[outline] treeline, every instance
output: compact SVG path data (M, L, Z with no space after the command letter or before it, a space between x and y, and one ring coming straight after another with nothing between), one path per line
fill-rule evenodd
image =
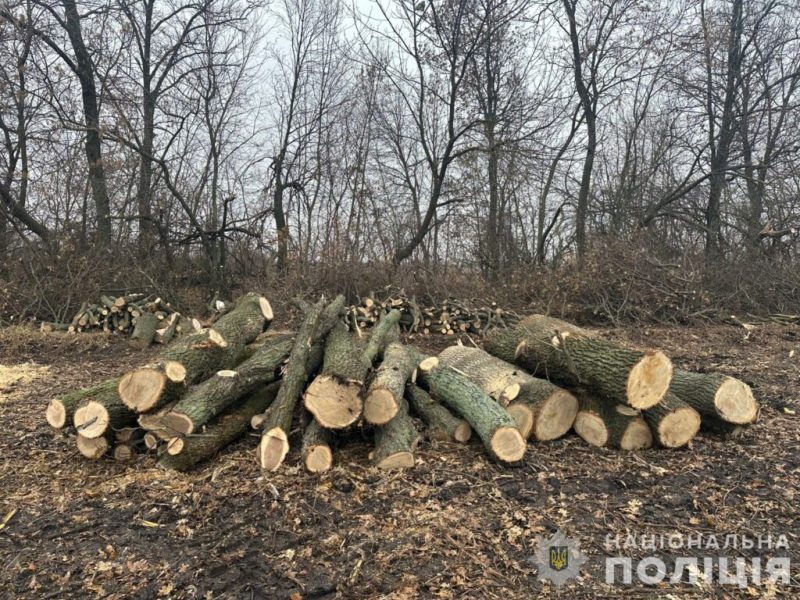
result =
M212 289L229 284L232 248L286 270L297 264L421 261L432 266L458 264L481 270L489 279L523 264L555 265L585 256L597 236L629 237L636 232L675 254L702 250L711 261L741 256L795 258L800 227L799 160L800 4L775 0L380 0L352 4L335 0L279 0L268 3L232 0L5 0L0 5L0 250L7 270L17 255L34 248L39 257L109 248L169 271L184 256L200 258Z

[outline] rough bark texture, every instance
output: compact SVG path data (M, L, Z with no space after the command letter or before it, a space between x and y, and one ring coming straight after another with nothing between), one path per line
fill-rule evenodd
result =
M331 448L332 440L332 436L331 432L323 428L313 418L309 418L309 421L304 431L301 454L303 459L303 463L308 471L316 473L327 471L332 465L332 452Z
M723 423L738 425L750 424L756 420L758 413L758 406L749 386L737 379L720 374L705 374L676 370L669 390L700 413L704 427L728 429Z
M148 312L144 312L138 317L129 341L129 346L139 349L147 348L153 341L155 337L157 328L159 321L155 314Z
M401 406L394 418L384 425L375 428L375 449L370 455L370 459L375 466L385 469L410 468L415 465L414 452L419 437L413 422L408 414L408 406L405 400L401 398Z
M647 424L638 412L623 404L614 404L600 400L587 394L582 394L580 398L580 410L576 419L574 427L577 434L588 443L595 446L617 448L625 450L637 450L651 447L653 441L651 432Z
M164 425L183 435L190 435L238 400L251 393L259 386L268 384L280 378L280 369L288 357L293 345L293 337L289 335L272 337L259 347L249 359L237 366L235 370L225 370L219 371L208 379L190 389L162 420Z
M402 402L406 384L416 366L414 354L400 343L391 343L385 349L381 365L376 369L375 374L370 384L367 396L364 402L364 417L367 422L380 425L389 422L398 412Z
M398 310L392 310L382 317L372 332L369 340L364 351L364 361L371 365L382 354L384 349L389 343L397 338L398 331L397 330L399 321L401 314Z
M512 363L496 357L481 349L462 346L451 346L442 351L438 356L441 364L451 367L462 373L485 392L505 406L518 395L520 387L534 378Z
M507 409L517 423L524 438L531 437L538 441L546 441L556 439L566 434L572 427L578 412L578 401L571 393L543 379L533 378L520 387L518 396Z
M213 329L192 335L168 347L161 353L157 364L145 366L125 374L120 380L119 393L124 403L131 408L141 412L153 410L185 393L186 387L221 369L231 368L249 343L254 341L268 323L267 315L272 316L271 308L266 300L255 294L248 294L238 301L236 307L217 321ZM185 377L179 385L169 385L169 379L164 376L162 365L174 361L185 368Z
M242 403L230 408L213 422L208 425L205 432L201 435L190 436L185 439L182 451L176 455L164 454L159 461L159 465L165 468L179 470L187 470L199 463L210 458L221 449L245 433L253 416L265 410L275 398L278 392L279 382L275 382L263 388L252 394Z
M262 425L263 434L258 450L259 461L263 469L273 470L279 467L288 451L288 436L295 406L309 377L309 357L316 340L328 333L320 330L321 316L325 303L323 298L307 312L295 338L282 384L276 400L265 413Z
M572 386L584 387L604 399L613 400L640 409L648 408L658 403L667 391L672 373L672 364L662 352L644 352L627 349L607 341L596 339L583 330L566 322L541 315L534 315L523 319L515 329L496 329L487 334L485 349L499 358L512 361L534 374Z
M470 439L472 430L468 422L455 416L445 407L435 400L424 390L413 384L407 384L405 395L414 411L427 424L426 434L428 438L444 441L452 441L465 442Z
M525 450L525 442L516 427L516 423L506 410L481 389L450 367L437 366L428 371L419 368L418 382L436 398L467 420L481 439L492 457L505 462L514 462L521 459Z
M136 423L137 413L131 410L122 403L117 391L118 379L110 379L95 387L95 391L91 396L84 398L75 412L73 420L77 433L86 438L96 438L104 435L110 430L116 430Z
M656 442L661 446L671 448L684 446L696 436L701 424L701 416L697 411L684 402L670 391L659 404L643 412L643 416L650 427Z

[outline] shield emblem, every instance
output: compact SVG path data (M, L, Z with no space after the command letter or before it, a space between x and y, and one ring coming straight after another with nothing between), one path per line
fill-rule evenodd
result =
M549 549L549 567L555 571L562 571L569 567L569 550L568 546L551 546Z

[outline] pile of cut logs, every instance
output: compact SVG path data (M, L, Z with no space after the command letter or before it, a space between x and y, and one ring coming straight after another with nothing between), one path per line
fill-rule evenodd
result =
M724 434L755 421L759 408L747 384L730 377L677 370L662 352L632 350L601 339L569 323L541 315L523 317L514 327L492 328L484 339L485 350L457 345L431 357L400 341L401 312L394 308L383 313L371 329L347 326L349 311L341 295L329 303L322 299L313 305L298 301L304 316L296 331L266 331L274 316L268 300L256 294L246 294L209 328L174 341L153 361L100 384L51 401L45 415L53 428L75 427L78 451L95 460L112 449L117 460L128 460L141 450L153 451L162 467L187 471L251 429L261 432L256 455L263 470L278 470L294 443L298 443L301 462L310 472L323 472L333 465L333 450L348 439L347 432L359 427L371 433L374 447L369 459L379 468L413 468L420 421L428 438L467 442L474 432L492 458L505 464L522 460L529 439L542 442L561 437L573 428L582 439L596 446L633 450L658 446L672 448L688 444L702 426Z
M514 326L519 322L520 317L512 311L501 308L494 302L480 302L460 300L449 298L441 303L427 304L417 301L415 297L409 298L404 291L389 286L379 294L372 293L362 299L360 304L348 307L348 324L354 329L373 327L385 312L396 309L400 314L399 326L407 333L426 335L431 333L449 335L468 333L484 335L490 328Z
M61 330L76 333L97 330L101 330L106 333L129 335L131 347L144 348L154 342L164 344L168 343L175 335L183 330L190 330L194 328L192 323L182 322L181 315L171 304L153 295L135 294L115 296L102 294L97 303L84 302L69 324L42 322L41 331L54 331Z

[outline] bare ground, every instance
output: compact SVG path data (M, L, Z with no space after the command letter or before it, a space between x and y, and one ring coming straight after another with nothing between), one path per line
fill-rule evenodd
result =
M554 443L531 446L521 466L508 469L489 462L477 442L466 446L423 441L416 469L401 473L384 473L367 467L368 443L359 434L335 456L337 467L325 476L310 476L298 467L295 453L281 472L264 476L254 461L255 438L249 435L192 474L163 473L147 455L126 466L107 459L91 463L77 455L72 438L49 430L42 415L50 397L119 373L144 359L118 339L94 335L75 336L7 333L0 338L0 364L36 375L15 384L15 374L0 383L0 524L0 595L5 598L529 598L541 593L564 598L799 597L800 531L798 516L800 381L800 327L768 324L746 336L743 329L726 326L702 328L657 327L608 331L605 335L637 345L663 347L680 367L726 372L747 381L763 404L759 422L734 441L703 435L685 450L624 453L589 448L573 434ZM604 584L605 535L698 534L787 535L794 564L791 586L737 589L704 585L612 586ZM559 529L578 540L590 559L578 580L557 589L538 580L532 558L540 539ZM452 342L454 338L431 338L421 344L432 350ZM754 550L727 550L724 555L754 557ZM634 548L628 554L640 558L652 553ZM724 554L695 550L687 554Z

